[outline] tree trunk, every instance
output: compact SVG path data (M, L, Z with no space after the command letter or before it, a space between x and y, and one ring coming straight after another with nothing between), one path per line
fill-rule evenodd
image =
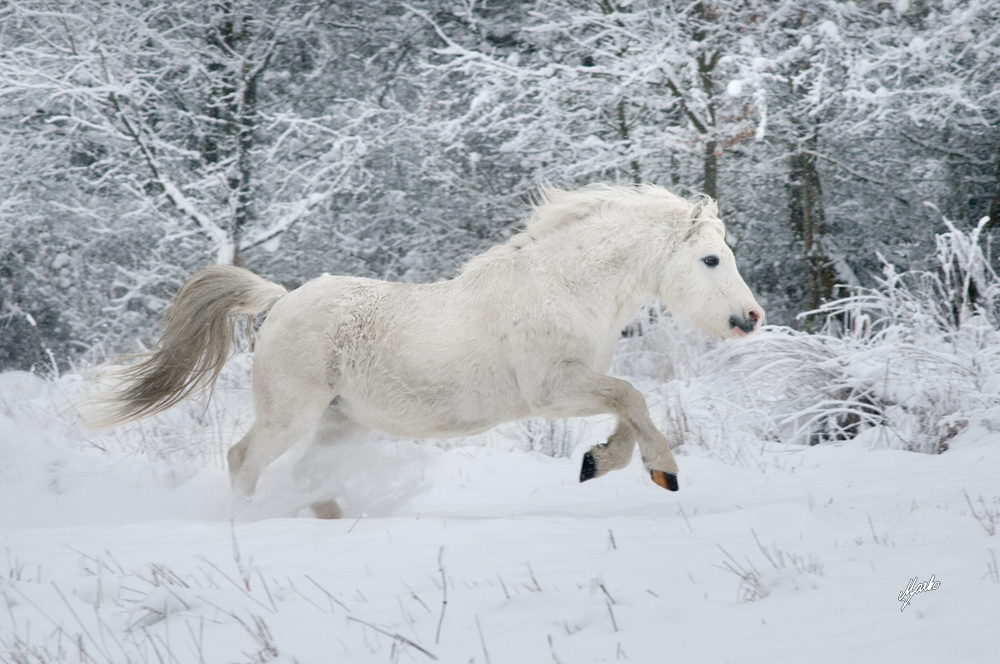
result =
M253 162L252 157L257 126L257 90L259 78L267 65L268 57L259 63L245 60L254 24L248 17L239 15L239 10L228 3L222 6L227 16L208 34L208 41L219 49L220 61L209 65L209 70L221 72L219 81L213 88L208 111L209 117L220 117L224 122L225 137L213 138L205 142L213 161L219 161L219 144L224 142L226 152L233 161L227 176L230 218L226 228L233 247L219 254L236 266L243 264L239 246L246 228L254 218ZM240 59L239 66L233 67Z
M626 119L625 108L625 100L620 100L617 106L618 122L618 131L620 139L622 140L626 151L631 149L632 145L629 126ZM641 168L638 160L634 159L630 161L633 183L638 185L642 183Z
M826 231L820 179L814 149L817 143L817 135L812 135L802 148L790 156L790 221L793 229L802 241L803 256L806 272L806 299L804 303L807 310L813 310L832 298L835 279L833 265L824 248L824 240Z
M717 50L711 53L701 52L697 57L699 77L703 94L706 101L706 125L702 131L705 142L703 158L704 164L704 174L703 193L718 201L717 178L718 156L716 152L718 145L715 136L716 122L713 72L723 54ZM713 23L716 19L715 11L704 3L700 1L695 8L698 15L708 23ZM701 42L706 39L706 34L701 30L696 30L693 36L695 41Z
M238 105L237 130L236 144L237 151L235 199L232 234L235 247L233 264L239 266L243 263L239 247L246 227L253 218L254 212L253 208L254 200L252 181L253 174L251 153L254 143L254 133L256 128L257 78L255 76L243 80L242 103Z
M704 155L704 179L703 192L707 195L716 200L718 199L717 188L717 174L718 158L716 154L716 150L717 144L715 140L709 140L705 142Z
M989 218L986 228L991 229L1000 228L1000 146L998 146L997 153L994 164L995 170L995 189L994 194L991 200L988 214Z

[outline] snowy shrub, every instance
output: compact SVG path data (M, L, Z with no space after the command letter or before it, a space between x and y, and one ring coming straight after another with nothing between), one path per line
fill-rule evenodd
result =
M770 328L736 343L723 344L703 358L702 376L708 393L729 402L753 405L742 411L772 440L811 444L860 438L871 445L934 453L946 450L948 440L972 422L989 423L1000 415L1000 330L1000 281L979 241L986 219L967 234L945 220L949 231L937 237L939 270L897 273L887 261L876 288L857 288L852 295L828 303L808 315L826 317L819 333L809 334L786 328Z
M46 472L57 473L58 469L101 467L122 459L167 477L172 482L181 483L205 468L226 469L226 451L245 434L253 420L250 386L250 355L243 353L233 358L224 369L212 397L187 400L176 407L150 418L107 430L95 431L82 426L79 408L82 396L99 387L90 377L79 373L46 376L16 371L0 373L0 440L5 444L3 452L13 458L44 458L49 468Z
M800 584L816 586L815 580L804 576L808 574L819 577L824 575L824 565L815 555L794 553L781 549L776 542L769 547L762 543L756 533L750 529L759 550L770 566L770 570L765 564L763 573L748 556L744 556L745 565L739 561L720 545L716 545L726 557L718 567L737 576L740 580L737 592L738 601L751 602L765 598L778 588L785 587L800 590Z
M552 457L569 457L573 452L580 437L581 430L571 420L563 419L554 419L534 418L502 426L499 433L514 442L517 448L526 451L534 451Z

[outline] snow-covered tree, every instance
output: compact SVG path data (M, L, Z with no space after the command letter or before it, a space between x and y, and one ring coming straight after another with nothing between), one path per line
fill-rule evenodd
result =
M315 56L321 41L336 37L336 31L318 29L323 20L320 3L244 0L161 3L121 0L112 3L80 0L52 9L45 3L19 3L12 6L7 21L32 37L5 50L0 69L4 97L76 138L78 163L91 167L104 186L111 185L140 204L156 208L178 232L195 231L206 237L220 263L239 262L241 253L272 240L350 185L366 145L358 128L368 124L369 114L354 101L328 107L322 115L303 116L295 80L316 74Z
M727 148L755 134L748 104L725 93L725 82L738 68L742 40L754 31L761 3L750 0L735 2L576 2L562 0L517 4L500 13L471 5L465 16L418 11L434 26L441 41L431 70L458 92L440 106L447 111L439 124L444 142L521 173L529 183L540 175L564 184L598 180L651 181L718 196L718 160Z
M899 0L891 5L879 4L881 24L868 33L864 55L852 63L853 81L848 90L868 128L878 135L903 143L910 157L905 178L919 184L914 197L933 203L953 218L965 218L973 224L980 216L990 215L992 227L1000 223L1000 35L1000 4L986 0L953 0L923 1Z
M148 3L141 0L76 0L58 5L30 1L1 8L0 91L5 157L18 165L17 196L8 200L3 235L19 240L3 243L3 316L23 328L24 315L53 305L58 322L38 322L47 338L62 330L84 347L105 338L110 345L149 327L185 276L206 262L239 263L276 249L287 231L303 223L326 223L339 197L354 195L371 180L364 158L393 129L382 121L386 114L363 96L369 82L355 70L365 68L355 44L371 42L367 27L329 3L256 1ZM89 312L70 293L76 287L96 302ZM63 254L84 269L67 276ZM54 231L66 240L65 248L46 236ZM91 256L83 248L98 245L103 248ZM59 358L73 354L62 347Z
M795 315L836 297L836 284L871 285L886 260L900 270L931 268L943 215L965 229L987 214L986 236L1000 236L999 8L987 0L732 0L482 0L343 3L329 0L71 0L57 4L27 0L0 6L0 364L39 368L91 350L97 355L155 335L154 322L184 278L206 262L235 262L292 286L324 271L417 281L448 277L464 259L503 237L520 222L541 178L566 187L598 181L655 182L688 196L703 192L718 197L745 278L760 295L772 322L795 323Z

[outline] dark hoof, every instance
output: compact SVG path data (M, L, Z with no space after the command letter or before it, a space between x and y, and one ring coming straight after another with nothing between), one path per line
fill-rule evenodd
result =
M651 477L654 483L670 491L678 491L679 487L676 475L662 471L654 470L651 473Z
M591 452L588 451L583 457L580 478L580 482L583 482L592 479L596 476L597 469L596 466L596 462Z

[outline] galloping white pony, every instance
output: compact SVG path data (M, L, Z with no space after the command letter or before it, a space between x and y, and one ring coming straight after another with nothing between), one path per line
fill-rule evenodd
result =
M654 482L676 492L678 468L667 439L652 423L642 395L629 382L606 375L621 331L642 305L658 298L671 312L715 337L745 336L763 323L764 313L739 274L714 202L707 198L691 203L654 185L637 187L593 186L573 192L545 188L524 230L467 263L453 280L424 284L393 283L354 277L323 275L290 292L241 268L214 265L197 272L178 290L157 349L121 372L122 382L105 397L97 426L111 426L158 413L215 381L231 350L237 317L270 310L257 335L253 361L253 394L256 419L248 433L227 452L232 484L237 494L251 495L263 470L313 428L325 413L342 432L360 426L409 437L449 437L476 434L503 422L536 416L556 418L616 414L618 425L606 442L585 453L580 478L582 482L628 465L636 442ZM340 516L335 502L314 505L319 516Z

